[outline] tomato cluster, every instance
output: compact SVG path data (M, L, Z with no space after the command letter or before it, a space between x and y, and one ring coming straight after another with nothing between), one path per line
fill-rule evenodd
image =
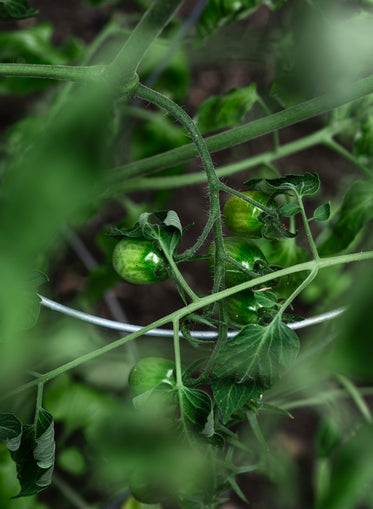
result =
M236 236L224 238L224 246L226 254L235 260L245 270L243 271L229 263L225 263L225 287L231 287L249 280L257 275L254 273L262 267L269 268L275 266L284 267L305 261L308 256L306 251L296 246L294 239L290 238L279 240L272 240L260 239L262 236L263 224L259 219L262 209L236 196L232 196L226 202L223 211L224 222L228 230ZM260 312L264 302L256 298L255 292L250 289L240 292L226 299L228 314L233 324L242 325L258 321ZM273 291L277 297L281 299L286 298L291 294L299 283L299 274L291 277L285 277L274 283ZM248 191L241 194L267 207L271 198L268 195L259 191ZM210 272L214 273L215 257L214 259L215 247L213 243L209 250L208 265ZM256 239L256 243L250 239Z

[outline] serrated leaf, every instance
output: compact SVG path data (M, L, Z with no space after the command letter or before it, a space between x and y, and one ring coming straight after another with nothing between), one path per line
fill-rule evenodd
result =
M14 414L6 413L0 413L0 440L6 440L9 451L16 451L20 446L23 429L22 423Z
M54 433L54 424L52 415L42 409L39 409L35 428L35 438L36 446L34 450L34 457L37 464L40 468L48 468L54 465L55 450Z
M23 432L20 447L15 451L11 451L11 457L15 461L17 470L17 476L20 483L21 489L16 498L33 495L43 490L51 484L54 465L54 457L55 447L53 425L53 419L51 415L43 409L39 409L37 419L35 425L26 425Z
M267 327L256 324L250 324L244 327L235 337L224 344L219 353L214 370L214 375L220 378L230 377L238 383L253 382L266 388L271 387L282 375L295 360L299 350L299 342L297 334L276 317Z
M0 20L18 20L38 16L38 11L28 6L28 0L0 0Z
M276 179L266 179L258 178L250 179L244 183L252 190L256 190L275 196L279 194L292 194L295 192L301 196L310 195L314 194L319 190L320 184L319 178L317 174L312 174L307 172L303 175L294 175L290 174Z
M301 210L300 206L297 204L293 203L289 203L281 207L280 210L281 214L286 217L291 217L300 212Z
M251 110L257 99L256 88L255 82L244 88L236 88L222 95L210 97L200 105L197 114L197 124L202 134L234 126L243 122L247 113Z
M183 387L182 392L182 401L183 409L182 418L186 428L199 432L203 432L208 421L212 406L211 399L207 393L198 389L192 389Z
M251 399L259 397L265 389L254 382L244 383L239 383L229 378L220 378L213 381L211 385L215 401L220 411L223 424L227 422L233 413L237 411Z
M323 242L319 248L319 252L321 256L329 256L346 250L358 234L373 217L373 184L368 181L357 181L352 184L345 196L340 210L338 214L336 223L332 227L332 231L328 238Z

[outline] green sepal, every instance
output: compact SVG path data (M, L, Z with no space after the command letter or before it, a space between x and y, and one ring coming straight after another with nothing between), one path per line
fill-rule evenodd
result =
M119 228L115 227L110 230L108 234L115 237L121 237L142 238L155 241L156 247L162 251L166 250L172 255L180 242L183 231L180 220L177 213L172 210L167 211L160 211L152 213L145 212L140 215L138 220L132 228Z

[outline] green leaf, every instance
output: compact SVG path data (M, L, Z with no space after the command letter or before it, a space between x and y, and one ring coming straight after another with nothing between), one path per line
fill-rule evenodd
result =
M182 419L187 429L202 433L208 421L211 412L212 404L210 397L207 393L198 389L191 389L183 386L182 393L182 402L183 408Z
M197 28L200 35L204 37L211 34L217 29L235 22L246 18L255 12L261 5L265 4L272 9L277 9L286 3L286 0L240 0L236 1L230 0L209 0L209 1L200 18Z
M227 422L232 414L238 410L251 399L259 397L264 390L261 386L251 382L247 383L239 383L229 378L220 378L213 381L211 385L215 401L220 411L223 424Z
M19 447L21 443L21 439L23 430L22 422L13 414L7 413L0 413L0 440L6 440L9 451L16 451Z
M214 371L214 375L220 378L231 378L239 383L253 382L266 388L271 387L282 375L295 360L299 350L299 342L297 334L276 317L267 327L256 324L250 324L244 327L235 337L224 344L219 352Z
M291 194L296 193L301 196L310 195L314 194L319 190L320 184L319 178L317 174L312 174L307 172L303 175L286 175L286 176L274 179L266 179L258 178L250 179L244 183L252 190L256 190L275 196L279 194Z
M328 238L323 242L319 248L319 252L321 256L328 256L336 254L347 249L358 234L373 217L373 184L368 181L357 181L352 184L345 196L340 210L335 223L332 227L332 231Z
M236 88L224 94L217 96L212 96L202 103L199 108L197 114L197 125L202 133L206 133L234 126L243 122L247 113L249 112L257 100L256 87L255 83L253 83L243 88Z
M322 205L316 209L313 216L310 220L315 220L321 222L326 221L329 219L330 215L330 204L329 202L323 205Z
M0 0L0 20L5 20L24 19L37 16L38 15L38 11L28 6L28 0Z
M39 467L44 468L48 468L54 465L55 448L54 437L54 424L52 415L47 412L43 409L39 409L35 430L35 438L36 446L34 452L34 457Z
M15 498L32 495L38 493L43 490L51 484L54 465L55 442L54 441L54 428L53 419L51 415L43 409L39 409L36 424L24 426L20 447L15 451L11 451L11 456L16 464L17 472L17 476L20 482L21 490Z
M291 217L295 215L301 211L301 209L299 205L294 203L290 203L281 207L280 210L281 214L286 217Z
M277 302L277 298L275 294L271 292L267 291L255 291L253 292L256 303L261 307L268 308L275 306Z

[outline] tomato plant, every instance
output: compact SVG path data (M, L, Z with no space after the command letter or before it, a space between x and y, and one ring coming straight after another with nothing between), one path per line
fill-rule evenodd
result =
M240 2L163 0L128 2L85 0L79 4L67 0L62 12L50 2L29 0L0 0L0 88L2 113L0 156L0 337L1 341L0 508L57 509L68 507L139 507L154 503L158 509L210 509L253 506L328 509L372 508L372 390L371 347L372 316L373 122L372 13L369 2L348 2L337 12L334 0L300 2L249 0Z

